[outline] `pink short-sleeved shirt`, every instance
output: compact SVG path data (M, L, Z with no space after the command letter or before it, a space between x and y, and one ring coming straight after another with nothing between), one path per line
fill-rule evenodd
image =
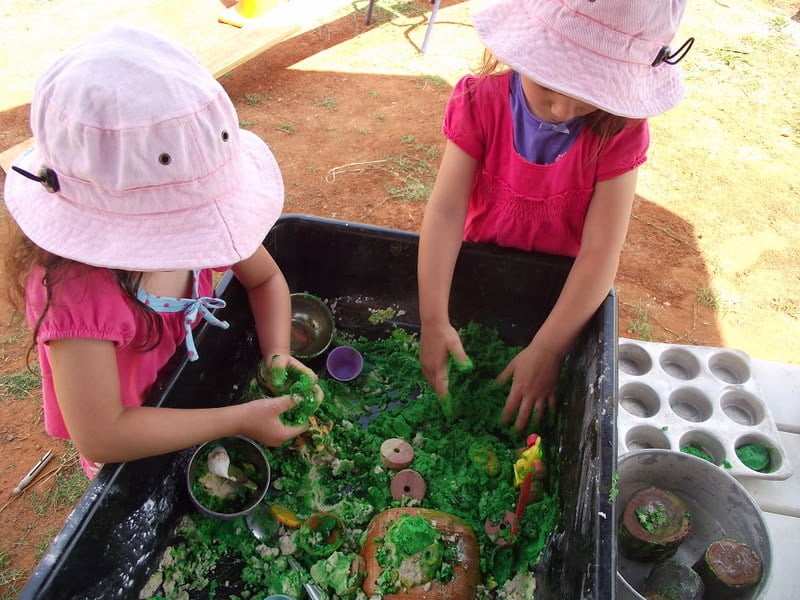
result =
M585 218L596 182L612 179L645 163L650 138L646 120L632 123L624 130L607 141L598 155L600 139L585 126L570 149L554 163L546 165L531 163L517 153L514 146L512 115L509 102L511 71L483 77L465 76L456 85L446 108L443 129L445 136L478 162L464 230L465 240L575 257L579 251Z
M52 436L66 440L70 437L56 398L49 356L49 342L60 339L81 338L112 341L115 345L119 372L121 400L124 406L140 406L160 371L186 337L183 312L159 313L163 323L163 333L160 344L150 351L142 352L136 349L146 321L131 299L122 292L113 274L109 270L75 264L54 287L50 306L45 314L38 331L37 342L42 378L45 429ZM46 290L42 282L43 269L36 269L29 276L26 291L26 314L29 325L34 327L46 304ZM199 295L210 296L213 292L212 271L206 268L199 273Z

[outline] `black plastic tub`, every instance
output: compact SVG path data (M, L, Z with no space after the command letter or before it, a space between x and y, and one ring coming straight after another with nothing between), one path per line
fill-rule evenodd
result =
M565 423L557 445L564 462L559 476L563 502L561 523L550 538L537 572L537 599L615 598L616 545L613 473L616 465L617 347L616 297L612 290L565 358L563 384L559 391ZM181 516L194 511L183 483L191 448L181 452L105 467L76 507L34 571L20 597L26 599L135 598L155 570ZM324 219L290 215L281 218L263 242L283 270L292 291L305 291L335 301L336 326L344 332L377 337L387 333L381 329L397 325L413 330L419 328L416 279L417 236L410 233ZM560 292L572 262L568 259L466 243L457 264L452 289L452 316L457 327L475 321L497 329L508 344L525 345L545 318ZM254 373L259 358L253 324L242 287L227 277L217 289L228 305L218 314L232 324L229 330L204 326L195 336L201 359L191 364L180 354L175 356L152 391L152 404L175 407L217 406L232 402ZM388 306L404 310L400 321L377 327L368 323L370 309L381 310Z

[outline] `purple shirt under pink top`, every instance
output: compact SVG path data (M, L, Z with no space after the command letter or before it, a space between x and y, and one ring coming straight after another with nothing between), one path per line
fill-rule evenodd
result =
M145 325L144 316L134 306L133 301L122 292L114 276L109 270L75 264L54 287L50 306L45 315L38 332L37 341L42 380L44 423L46 431L55 438L70 439L55 393L49 355L49 342L60 339L81 338L111 341L115 344L119 374L121 402L126 407L141 406L159 372L186 337L184 312L159 313L163 323L163 334L159 345L145 353L134 348ZM41 282L42 269L32 271L28 281L26 295L26 314L30 327L34 326L46 303L46 291ZM213 293L212 269L203 269L198 274L198 294L210 297ZM93 465L81 456L81 463L90 479L97 472Z
M527 160L516 151L514 144L514 123L510 103L511 70L501 74L482 77L466 76L456 84L446 108L443 129L446 137L479 162L473 185L464 232L464 240L574 257L579 252L585 217L596 183L621 175L645 163L650 131L645 120L631 122L627 128L607 141L598 155L600 138L584 124L573 144L551 164L538 164Z
M511 77L509 98L514 128L514 146L516 151L529 162L545 165L554 163L564 155L578 138L584 122L584 116L579 116L569 120L556 123L543 121L534 115L528 106L519 73L512 71Z

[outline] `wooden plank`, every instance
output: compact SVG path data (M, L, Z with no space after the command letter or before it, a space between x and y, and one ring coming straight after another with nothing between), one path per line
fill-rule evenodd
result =
M4 172L8 173L14 159L28 148L33 145L35 139L31 137L11 147L0 154L0 168L2 168Z
M275 45L297 33L302 29L298 24L277 26L262 26L250 28L243 28L238 31L236 36L220 44L198 48L196 54L214 76L219 77Z

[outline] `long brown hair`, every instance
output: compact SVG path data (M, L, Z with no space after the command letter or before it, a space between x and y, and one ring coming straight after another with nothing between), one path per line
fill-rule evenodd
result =
M606 141L618 134L631 124L638 123L638 121L611 114L601 109L597 109L585 117L584 123L601 141L595 153L595 157L599 155L605 145ZM485 48L482 61L475 73L482 76L502 73L508 71L509 67L500 62L489 50Z
M46 304L33 327L31 342L26 355L26 364L31 367L31 356L36 346L36 340L43 320L50 307L55 286L60 282L67 272L81 273L80 269L90 270L96 268L50 253L33 243L6 212L5 218L7 231L4 256L7 298L16 318L22 319L25 313L25 295L28 279L32 270L41 266L43 273L41 281L46 291ZM122 292L132 301L133 305L144 316L146 325L134 341L133 348L138 351L145 352L153 349L160 343L163 333L163 324L157 312L138 300L136 294L143 276L142 272L109 269L118 283Z

